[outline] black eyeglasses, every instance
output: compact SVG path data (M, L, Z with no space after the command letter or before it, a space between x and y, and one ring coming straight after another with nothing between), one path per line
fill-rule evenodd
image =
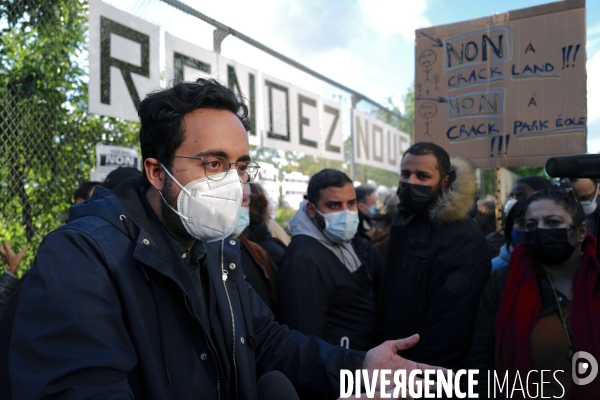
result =
M248 161L229 162L229 160L225 158L216 156L212 156L204 158L184 156L173 156L176 157L201 161L204 168L205 176L209 179L215 181L222 180L233 164L237 170L241 183L247 183L252 182L256 177L260 167L256 162Z

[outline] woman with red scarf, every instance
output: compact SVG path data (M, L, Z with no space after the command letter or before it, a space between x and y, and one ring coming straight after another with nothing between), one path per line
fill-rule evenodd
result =
M525 217L525 242L514 249L509 266L494 272L483 291L473 336L467 367L480 370L479 398L524 398L600 399L600 375L587 385L576 385L572 379L573 357L579 352L588 352L600 362L600 267L596 259L596 238L586 233L585 215L571 189L546 189L529 196ZM588 377L592 369L588 361L588 370L580 378ZM507 374L508 378L503 390L499 390ZM488 370L491 381L488 385ZM494 373L498 382L494 382Z

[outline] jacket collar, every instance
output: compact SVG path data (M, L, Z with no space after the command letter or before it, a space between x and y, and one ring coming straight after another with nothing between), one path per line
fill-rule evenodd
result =
M477 190L476 178L474 170L468 161L459 158L451 159L451 168L454 173L455 177L450 183L448 187L434 202L428 209L428 216L429 220L437 224L445 224L466 219L474 203Z
M142 176L125 182L113 189L112 198L119 202L125 210L125 218L121 221L127 226L131 226L128 230L133 233L129 235L136 244L133 255L134 258L144 265L173 280L190 300L193 311L196 315L200 315L198 303L200 300L181 260L181 256L176 248L172 238L146 199ZM179 262L182 268L175 268Z
M248 238L252 241L258 243L269 236L271 236L267 226L266 222L263 218L260 222L252 232L250 232Z

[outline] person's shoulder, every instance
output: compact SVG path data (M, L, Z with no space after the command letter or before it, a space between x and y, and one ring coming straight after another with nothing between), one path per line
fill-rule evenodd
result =
M302 246L311 245L317 245L322 246L322 245L318 240L313 237L308 235L300 234L301 235L297 235L293 236L288 247L288 249L292 248L290 249L302 248ZM306 248L303 249L306 250Z
M108 226L113 226L110 222L103 218L97 215L88 215L76 219L56 229L54 232L60 232L64 234L79 232L91 234L99 229L104 228Z
M294 262L317 259L322 258L322 252L327 249L316 239L307 235L295 235L285 250L284 262L289 262L290 260Z

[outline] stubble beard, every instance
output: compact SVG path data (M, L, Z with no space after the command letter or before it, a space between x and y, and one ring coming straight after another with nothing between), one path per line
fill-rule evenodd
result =
M162 222L166 229L173 235L181 238L190 239L194 239L188 232L181 220L181 217L172 210L168 205L169 205L174 209L179 211L177 205L177 196L174 191L175 184L167 174L164 187L162 192L164 199L161 203Z

